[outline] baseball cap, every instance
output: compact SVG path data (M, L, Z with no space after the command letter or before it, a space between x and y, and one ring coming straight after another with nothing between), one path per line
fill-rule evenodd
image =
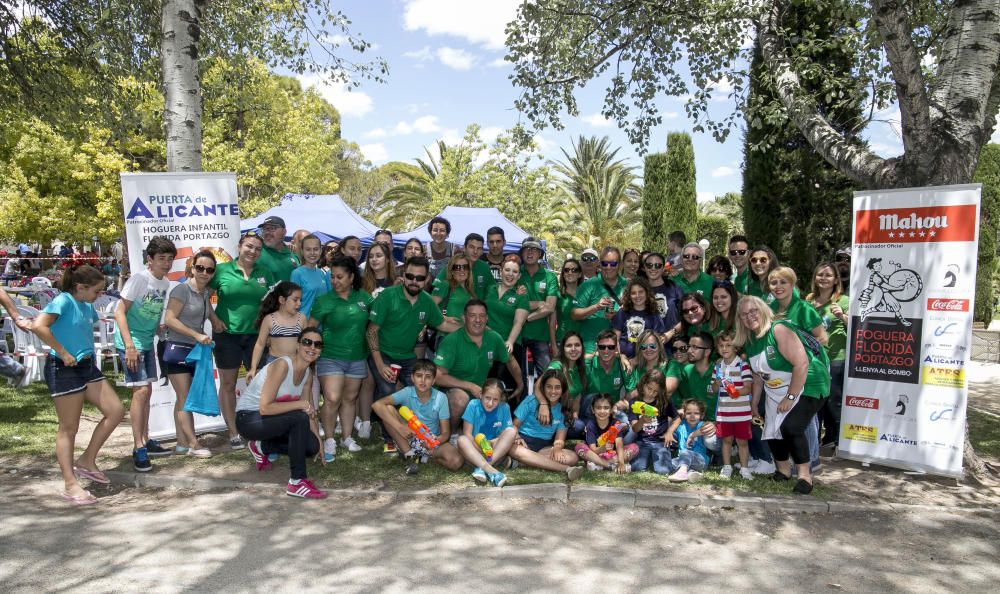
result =
M849 260L851 257L851 249L848 247L844 247L837 250L835 254L835 259L841 256L846 256Z
M599 257L599 254L596 249L592 248L587 248L581 253L581 257L585 255L591 255L595 257Z
M283 228L286 228L286 224L282 218L277 216L268 216L260 225L260 227L271 225Z
M523 254L524 250L531 248L534 248L539 250L543 259L545 256L545 252L540 241L532 236L527 236L522 242L521 246L519 250L519 254Z

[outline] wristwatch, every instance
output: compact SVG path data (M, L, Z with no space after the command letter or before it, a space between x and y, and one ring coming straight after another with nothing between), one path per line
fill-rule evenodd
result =
M789 401L794 401L799 396L796 394L787 394L786 397Z

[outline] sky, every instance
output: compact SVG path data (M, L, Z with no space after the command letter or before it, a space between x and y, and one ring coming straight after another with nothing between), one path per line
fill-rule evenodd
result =
M508 79L513 69L505 61L505 24L512 19L521 0L347 0L336 4L352 22L351 32L376 45L373 54L388 60L390 72L385 85L363 80L361 88L349 91L342 85L332 85L313 76L300 76L303 85L314 88L341 112L343 137L359 144L365 156L377 166L390 161L412 162L440 139L451 145L459 142L468 124L478 123L487 142L516 123L529 124L512 106L519 92ZM662 97L658 101L664 121L650 134L649 151L665 152L668 132L681 131L691 133L696 159L698 201L741 189L742 129L734 130L723 144L708 134L692 132L693 123L685 116L683 99ZM620 128L600 115L605 86L596 81L577 92L580 117L563 117L564 130L544 129L535 136L541 153L548 159L563 160L561 149L569 151L576 136L609 136L612 146L620 147L619 156L641 169L642 157ZM902 153L897 108L891 108L875 116L878 121L868 128L872 150L887 157ZM734 110L734 103L721 92L714 95L710 109L717 117Z

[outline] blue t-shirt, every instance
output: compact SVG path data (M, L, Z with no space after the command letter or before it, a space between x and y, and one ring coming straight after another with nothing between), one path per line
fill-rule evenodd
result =
M510 409L508 403L502 402L492 411L486 411L478 398L470 401L462 417L463 421L469 422L472 427L472 436L482 432L490 440L497 438L503 430L513 426Z
M679 451L683 451L688 449L687 442L689 435L699 429L705 422L700 420L695 427L689 427L686 421L682 421L675 433ZM698 436L694 441L690 449L694 452L703 455L707 461L709 457L702 436Z
M520 403L513 415L521 421L519 432L526 436L544 440L551 440L559 429L565 428L564 419L560 403L553 405L550 412L551 421L549 425L542 425L537 419L537 413L539 406L537 399L534 395L530 395Z
M71 354L78 360L94 355L94 344L93 325L98 321L99 317L92 303L78 302L67 292L63 292L58 295L44 308L43 313L59 316L51 326L52 332L56 340Z
M291 276L291 281L299 285L302 289L302 295L300 308L300 312L308 318L316 298L330 291L331 287L329 273L323 270L316 268L310 268L306 266L301 266L292 271Z
M432 388L429 400L425 403L421 402L414 387L408 386L390 396L396 406L406 406L411 409L418 419L424 423L435 436L441 435L440 420L449 420L449 413L448 400L445 394L438 390Z

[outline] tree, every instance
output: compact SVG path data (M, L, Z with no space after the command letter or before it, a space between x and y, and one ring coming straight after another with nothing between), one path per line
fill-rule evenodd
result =
M697 217L698 233L699 240L703 238L709 241L709 246L705 254L705 262L707 266L707 260L717 255L726 256L728 252L729 224L727 220L721 216L711 215L704 216L700 215Z
M745 64L750 63L752 48L744 46L750 24L756 26L763 59L774 79L779 104L817 153L863 188L887 188L970 182L982 147L992 135L1000 105L1000 37L996 33L1000 19L1000 4L995 0L964 0L960 2L874 0L845 6L851 24L825 43L840 45L852 62L851 72L858 82L823 100L853 103L868 100L874 112L898 101L904 150L900 158L882 158L829 123L816 96L803 83L803 77L814 73L835 78L822 64L809 59L809 49L785 22L791 0L764 0L757 2L710 0L700 3L580 0L542 0L521 4L517 19L508 28L508 59L514 63L513 82L524 91L515 104L536 126L559 125L560 114L579 115L574 90L599 77L610 79L601 113L627 130L633 142L645 148L650 129L662 120L655 103L661 95L690 96L685 107L697 131L708 130L721 140L738 121L735 111L718 120L707 109L714 91L729 84L740 108L745 104ZM687 70L695 88L690 89L681 74ZM932 68L921 67L922 60L931 60Z
M975 319L988 325L993 318L995 289L993 281L995 267L997 262L997 235L1000 228L1000 144L989 144L983 148L975 175L974 181L982 184L982 195L976 289L976 304Z
M644 161L644 181L642 195L643 223L643 249L649 251L663 251L668 242L668 235L670 231L667 227L667 220L669 209L667 200L670 182L667 173L667 167L668 159L665 153L646 154Z
M716 196L714 199L698 203L697 209L699 218L710 216L719 217L725 220L728 235L744 234L744 211L742 194L735 192L729 192L721 196Z
M667 160L665 174L667 181L667 193L666 197L667 211L667 225L670 231L681 230L693 242L698 234L697 219L697 201L695 159L693 147L690 136L683 132L668 133L667 144Z
M162 0L162 33L160 43L160 51L164 100L163 115L166 139L167 171L200 171L202 163L202 107L199 78L199 40L201 33L202 14L209 0Z
M633 168L616 158L619 149L611 150L609 138L585 137L579 136L574 143L572 155L562 148L565 161L555 163L553 169L557 175L556 186L559 192L552 205L555 220L565 231L559 235L560 245L578 251L588 247L600 248L609 245L623 246L636 245L642 219L641 206Z

